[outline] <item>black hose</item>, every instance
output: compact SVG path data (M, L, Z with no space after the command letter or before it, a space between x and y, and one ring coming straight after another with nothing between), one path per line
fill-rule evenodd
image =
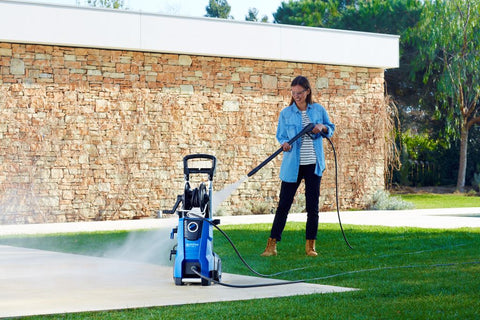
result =
M271 283L264 283L258 284L244 285L230 284L219 281L202 275L197 269L197 267L193 266L192 265L191 270L191 271L201 278L205 280L213 282L213 283L227 287L236 288L250 288L261 287L274 286L292 284L305 282L304 280L288 281L282 281Z
M275 276L285 273L306 268L299 268L277 273L268 275L260 273L255 270L247 263L238 250L228 235L212 221L201 216L193 213L188 213L191 215L204 221L205 221L217 229L228 241L244 265L253 273L261 277L269 278ZM196 266L192 266L191 271L201 278L208 281L224 286L234 288L250 288L272 286L285 285L305 282L304 280L286 281L282 281L271 283L266 283L247 285L228 284L203 275L198 271Z
M353 248L348 241L342 225L339 208L338 184L338 166L337 159L336 150L331 140L327 136L323 135L328 141L330 144L332 148L334 154L335 170L335 183L336 193L335 191L336 197L336 208L338 219L339 225L345 242L350 249L354 249Z
M336 150L330 138L325 135L322 131L320 134L327 139L331 146L334 154L335 168L335 185L336 193L335 191L336 199L336 208L339 225L345 242L350 249L353 249L346 236L341 220L339 208L338 183L338 163L337 159ZM264 166L281 153L284 148L281 147L277 150L260 164L248 173L247 178L253 175L257 172ZM310 134L310 130L311 132L315 126L312 122L302 129L298 134L288 141L288 144L292 144L299 138L305 134Z
M319 277L304 279L298 281L305 281L303 282L311 281L315 281L328 279L353 274L370 272L387 270L400 269L423 268L445 267L461 265L473 265L480 264L480 261L469 261L465 262L456 262L440 263L420 265L411 265L389 266L381 267L365 269L356 270L343 272L335 274Z
M297 268L289 270L271 274L263 274L258 272L251 267L241 255L239 251L229 236L217 225L212 221L194 213L189 213L189 215L191 215L204 221L205 221L217 229L225 238L229 243L234 250L237 255L244 265L253 273L261 277L268 278L291 272L301 270L309 268L307 267Z

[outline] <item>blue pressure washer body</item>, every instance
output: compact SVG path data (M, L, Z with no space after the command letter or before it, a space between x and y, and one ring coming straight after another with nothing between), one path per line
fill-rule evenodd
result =
M172 229L170 238L173 239L176 232L177 236L177 243L171 251L170 258L175 254L173 277L176 285L182 285L186 282L200 280L202 286L207 286L211 284L212 280L220 281L221 277L221 260L213 251L213 225L219 224L219 220L213 220L212 207L213 183L213 176L215 172L216 164L216 159L214 156L205 154L196 154L187 156L183 158L185 186L183 195L178 195L177 200L172 210L166 210L162 212L169 214L177 213L179 217L178 226ZM208 176L207 186L204 182L200 183L199 187L192 189L190 185L190 174L203 174ZM194 161L202 160L211 162L210 167L191 168L188 163ZM182 206L178 209L181 202Z

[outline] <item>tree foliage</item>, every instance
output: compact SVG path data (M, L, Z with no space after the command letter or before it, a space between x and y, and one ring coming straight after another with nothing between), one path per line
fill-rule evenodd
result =
M406 109L413 110L414 114L420 115L420 121L414 121L418 125L422 127L425 119L431 119L428 115L433 112L428 111L426 115L422 110L418 110L418 98L426 95L421 91L426 87L409 78L412 72L411 62L418 53L418 49L409 42L405 36L410 28L414 27L419 20L421 11L423 7L423 0L393 0L389 1L379 0L362 0L352 1L330 0L326 1L318 0L302 0L297 1L283 2L274 15L276 23L281 23L359 31L395 34L400 35L400 68L387 70L385 74L388 92L394 99L400 110Z
M418 55L418 47L411 44L406 36L409 32L419 21L423 6L423 2L418 0L393 0L389 1L377 0L359 1L354 5L345 7L340 18L336 19L331 27L339 29L381 33L400 35L400 67L395 69L387 69L385 73L387 92L394 99L400 114L401 124L407 125L403 131L410 129L422 132L439 125L431 121L433 111L420 107L418 102L421 97L431 96L423 92L431 90L419 81L410 78L413 72L412 59Z
M219 18L227 19L230 18L234 18L230 16L231 7L228 3L227 0L209 0L209 4L206 8L206 17Z
M479 121L475 116L479 116L480 72L480 20L478 14L480 6L478 1L454 0L456 1L436 1L427 3L428 9L424 11L422 22L418 25L417 32L425 37L415 39L420 51L415 60L416 69L422 77L424 83L435 83L437 90L435 95L437 99L436 116L443 119L447 125L444 134L448 139L460 139L460 128L465 117L470 117L470 126Z
M291 1L286 2L282 2L281 5L273 15L275 23L319 27L327 27L331 25L334 20L340 16L340 11L344 2L345 1L333 0L311 0Z
M258 16L259 12L257 8L249 8L248 11L247 15L245 16L245 20L248 21L259 22L257 21L264 22L268 22L268 17L269 16L265 15L259 20Z
M433 94L436 102L434 115L444 123L443 136L448 140L460 139L460 147L459 168L457 182L457 189L463 189L465 185L467 161L468 138L470 129L475 125L480 123L480 18L478 14L480 10L480 2L476 0L439 0L426 2L420 22L415 31L417 35L424 36L413 38L420 51L414 61L417 74L422 76L423 83L433 85L436 90Z
M335 20L331 27L347 30L351 30L392 34L402 34L409 28L415 26L419 19L421 8L421 2L417 0L392 0L388 1L380 0L372 0L370 1L359 1L354 5L346 6L341 13L341 17Z
M125 5L124 0L87 0L87 5L93 7L107 8L116 9L126 9Z

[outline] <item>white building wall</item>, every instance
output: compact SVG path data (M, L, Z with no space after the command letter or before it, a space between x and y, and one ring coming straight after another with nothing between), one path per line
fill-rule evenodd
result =
M33 43L42 44L145 51L154 52L227 57L270 60L291 61L324 64L381 68L395 68L399 66L399 36L370 33L263 23L243 22L229 20L161 15L129 11L29 3L4 0L0 0L0 42Z

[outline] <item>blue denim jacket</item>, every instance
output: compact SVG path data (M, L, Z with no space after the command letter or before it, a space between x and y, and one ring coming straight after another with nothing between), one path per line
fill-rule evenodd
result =
M281 146L284 142L287 142L302 130L302 119L301 112L294 103L281 111L279 118L276 137ZM283 153L283 158L280 171L280 180L287 182L296 182L298 175L300 163L300 149L302 139L299 139L294 142L290 151ZM325 135L330 138L333 134L336 126L330 122L328 115L324 107L317 103L307 105L307 114L311 122L315 124L321 123L327 127L328 131ZM325 167L325 160L323 148L323 139L321 134L312 134L313 142L317 160L316 163L315 174L321 177Z

